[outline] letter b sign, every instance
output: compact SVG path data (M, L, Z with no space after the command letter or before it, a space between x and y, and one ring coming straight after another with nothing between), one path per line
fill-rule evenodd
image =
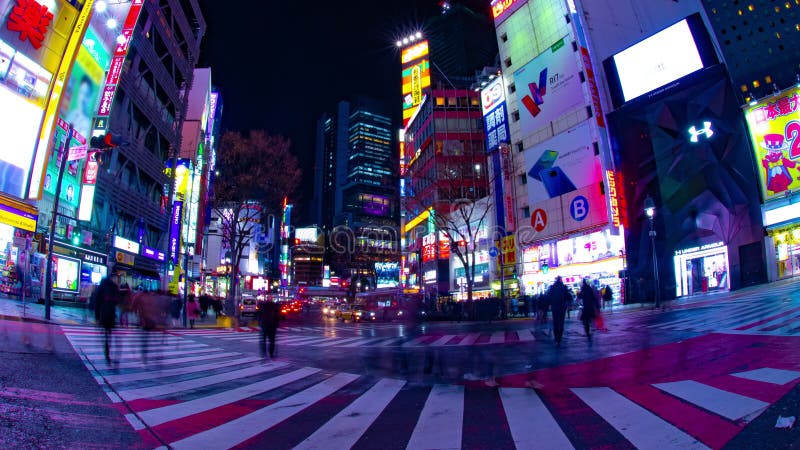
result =
M583 220L588 216L589 210L589 203L585 196L576 196L572 201L570 205L570 211L571 217L575 220L579 222Z

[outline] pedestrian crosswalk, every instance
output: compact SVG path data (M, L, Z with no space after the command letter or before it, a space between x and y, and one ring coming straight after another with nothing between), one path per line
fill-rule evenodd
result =
M653 316L652 324L642 320L640 326L653 329L677 331L706 332L720 332L736 334L757 334L783 336L793 336L800 335L800 301L789 298L782 298L775 296L766 296L761 298L750 297L744 300L722 301L708 306L682 310L669 311L658 316Z
M515 344L536 341L534 330L527 328L517 330L445 334L427 334L411 336L332 336L327 334L307 335L301 335L290 333L285 333L283 329L279 329L277 340L278 344L289 346L301 346L313 348L340 347L352 348L357 347L374 347L401 346L406 348L411 347L435 347L508 344ZM245 332L228 329L198 331L190 330L171 330L170 333L185 337L214 339L223 342L232 342L255 343L261 339L260 333L252 332Z
M106 365L102 351L96 352L103 339L101 332L84 328L63 327L68 340L114 403L125 403L132 428L174 449L281 448L467 448L480 446L475 439L492 423L501 424L491 430L496 448L571 448L632 446L638 448L717 448L800 381L800 367L774 359L774 365L738 370L697 372L697 377L664 378L632 387L630 382L610 382L601 372L572 367L547 369L529 374L559 380L536 390L518 385L510 378L496 388L481 383L417 385L398 378L369 376L304 366L281 360L266 361L210 345L195 348L192 338L171 336L165 345L158 338L145 339L146 331L118 332L112 357L117 361ZM586 362L601 367L616 367L620 364L642 364L634 357L625 354L614 361ZM190 354L201 348L209 350L201 361L170 354L162 348L183 349ZM663 402L679 402L680 416L664 414ZM134 364L144 342L149 347L148 363ZM690 424L713 422L719 426L707 430ZM558 376L546 371L573 370L578 379L565 372ZM662 364L662 360L654 356L649 364ZM586 373L601 375L587 379ZM738 362L725 367L742 367Z

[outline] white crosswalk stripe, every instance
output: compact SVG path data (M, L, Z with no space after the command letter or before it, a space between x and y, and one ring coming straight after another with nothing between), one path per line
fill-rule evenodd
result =
M304 450L338 448L348 448L353 446L359 438L374 421L405 384L404 380L382 379L370 389L349 405L294 449L299 450Z
M598 387L594 388L573 388L572 391L584 402L607 421L637 448L648 449L706 449L707 447L671 424L609 388L605 387Z
M517 449L570 449L574 447L535 391L530 389L512 388L500 388L500 394L514 443Z
M666 392L731 420L739 420L762 410L770 405L765 402L754 399L691 380L657 384L653 386Z
M261 360L261 357L244 357L237 359L230 359L206 364L170 369L113 375L105 375L104 377L108 383L125 383L129 382L154 379L201 372L205 372L227 367L241 365Z
M227 449L248 439L255 436L328 396L358 378L359 375L340 373L307 389L264 408L258 410L222 425L170 444L173 449L194 449L198 448L211 449Z
M464 387L451 385L434 385L428 398L424 405L407 446L407 450L428 449L461 449L464 408Z

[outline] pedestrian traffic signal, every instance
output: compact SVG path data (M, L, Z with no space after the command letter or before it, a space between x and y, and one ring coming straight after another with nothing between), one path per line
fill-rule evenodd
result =
M129 142L123 139L121 136L117 135L116 136L110 133L106 133L102 135L95 136L90 139L90 147L94 149L104 149L116 147L122 145L127 145Z
M547 262L544 262L541 267L541 271L545 274L547 274L549 270L549 266Z

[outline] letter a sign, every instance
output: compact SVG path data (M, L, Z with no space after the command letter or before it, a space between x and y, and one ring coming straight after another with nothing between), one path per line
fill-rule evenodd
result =
M547 224L547 216L545 211L541 209L536 209L533 213L531 217L531 225L536 232L541 232L546 228Z

